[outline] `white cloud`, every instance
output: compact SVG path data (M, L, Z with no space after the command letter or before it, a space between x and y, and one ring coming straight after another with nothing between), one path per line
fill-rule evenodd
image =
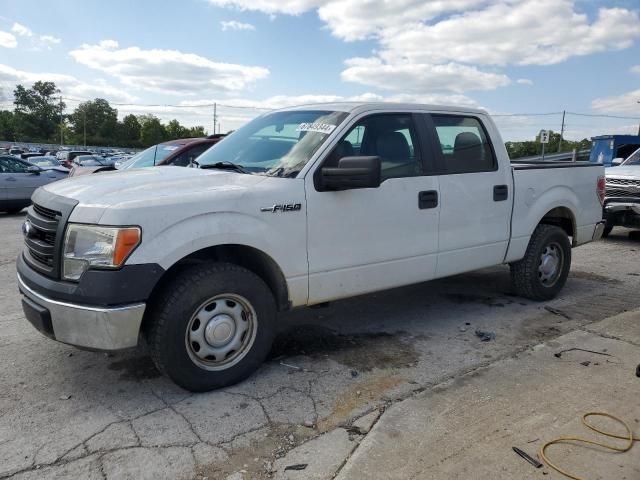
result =
M109 85L106 81L99 79L95 80L89 83L84 82L70 75L56 73L42 72L30 72L18 70L7 65L0 64L0 89L11 93L18 83L28 87L37 81L53 81L62 92L62 95L68 97L76 97L87 98L100 97L107 98L116 102L132 102L138 99L119 88Z
M172 50L153 49L145 50L138 47L120 48L115 40L105 40L96 45L85 44L69 53L77 62L94 69L104 72L117 78L124 84L130 87L177 95L201 95L207 92L229 92L243 90L258 80L265 78L269 75L269 70L262 67L215 62L199 55Z
M637 115L640 120L640 102L640 89L639 89L615 96L611 96L594 99L591 105L594 110L605 113L613 113L629 115Z
M459 91L471 87L479 89L495 88L509 83L507 77L498 73L482 71L477 67L485 66L502 67L509 65L550 65L560 63L572 57L628 48L640 37L640 16L638 11L622 8L599 8L593 20L576 8L577 0L283 0L208 0L213 5L263 12L270 15L279 14L295 15L314 10L334 36L349 41L371 38L378 42L378 47L370 59L349 59L342 79L383 88L393 84L397 89L409 88L424 91L447 84L452 78L452 70L463 71L463 77L444 90Z
M381 89L414 92L414 93L447 91L459 93L470 90L489 90L507 85L511 82L506 75L479 71L477 68L453 63L435 65L431 64L402 62L390 64L384 63L380 58L353 58L346 61L347 69L342 72L341 76L343 80L376 87Z
M327 25L335 36L348 41L360 40L372 36L381 36L388 29L394 30L426 21L447 13L471 10L488 3L491 0L433 0L429 1L421 0L333 0L324 1L318 10L318 15Z
M209 0L210 3L216 6L227 7L234 7L243 10L259 11L268 14L281 14L298 15L323 4L323 0Z
M61 44L61 39L51 35L37 35L28 27L17 22L15 22L10 30L17 35L27 40L28 49L34 51L47 50L51 50L53 45ZM2 45L1 37L0 39L0 45ZM0 32L0 38L2 33ZM15 36L14 41L15 43Z
M529 79L523 78L519 79L517 79L516 82L518 84L524 85L531 86L533 85L533 81Z
M631 73L638 74L640 75L640 65L636 65L632 67L631 66L630 71Z
M233 20L229 21L221 21L220 23L223 31L232 30L240 30L255 31L255 26L248 23L244 23Z
M7 32L1 31L0 32L0 47L9 48L15 48L17 45L17 41L16 37L12 34Z
M380 56L388 61L403 58L416 62L439 62L454 61L465 63L488 65L548 65L562 62L571 57L630 47L635 39L640 38L640 17L637 12L615 8L601 8L595 21L590 24L587 15L575 12L573 0L523 0L516 2L502 1L478 11L472 11L450 17L434 24L418 24L401 29L382 32L380 39L382 49Z
M40 41L46 44L59 44L61 43L61 39L50 35L40 35Z
M30 37L33 36L33 32L27 27L19 23L15 22L12 27L12 32L20 36Z

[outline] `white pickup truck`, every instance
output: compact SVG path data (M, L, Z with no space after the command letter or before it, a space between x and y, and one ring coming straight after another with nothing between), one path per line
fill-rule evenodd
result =
M113 350L137 346L140 337L146 338L157 367L185 389L203 391L234 383L250 375L266 357L276 330L277 312L433 279L500 264L509 264L515 293L538 301L553 298L563 287L570 269L571 248L600 238L603 229L602 212L605 185L603 167L593 164L511 164L498 130L487 113L476 109L405 104L340 103L305 106L272 112L255 119L197 158L197 168L161 167L74 178L42 187L35 192L23 228L25 247L16 264L25 317L41 332L56 340L88 349Z

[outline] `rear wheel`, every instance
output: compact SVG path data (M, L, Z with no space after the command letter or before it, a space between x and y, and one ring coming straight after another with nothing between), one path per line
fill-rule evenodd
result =
M190 391L207 391L236 383L247 377L259 367L269 352L273 338L276 309L274 297L268 286L254 273L236 265L224 263L208 263L183 270L165 289L156 305L151 309L152 321L147 336L153 360L158 368L180 386Z
M513 288L518 295L535 300L548 300L554 298L564 286L570 269L571 259L571 247L568 236L561 228L551 225L539 224L532 235L525 256L522 260L511 264L511 280Z

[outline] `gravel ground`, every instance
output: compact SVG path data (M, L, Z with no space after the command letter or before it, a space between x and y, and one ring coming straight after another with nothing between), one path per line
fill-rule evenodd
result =
M560 297L551 302L536 303L510 295L508 267L499 267L337 302L325 308L299 310L280 315L280 333L269 359L255 375L239 385L205 394L189 394L159 375L144 349L114 354L86 352L48 340L24 320L17 291L14 262L22 247L20 228L24 214L0 217L0 356L0 478L223 478L234 473L236 478L265 478L282 473L282 457L328 437L323 432L336 436L333 446L356 444L364 431L359 427L348 428L348 437L340 436L356 419L474 370L514 356L544 342L616 314L639 307L640 241L630 238L625 229L616 229L608 240L575 249L571 276ZM483 343L474 333L478 329L495 333L495 340ZM326 445L317 451L328 454L332 448Z

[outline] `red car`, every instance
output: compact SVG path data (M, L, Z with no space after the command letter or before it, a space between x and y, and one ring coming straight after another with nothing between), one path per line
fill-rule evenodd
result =
M190 166L198 156L224 138L225 134L215 134L207 137L178 139L169 141L155 145L133 156L133 157L121 164L116 166L94 166L88 167L74 166L69 175L69 177L77 176L108 171L155 166L173 165L174 166Z

